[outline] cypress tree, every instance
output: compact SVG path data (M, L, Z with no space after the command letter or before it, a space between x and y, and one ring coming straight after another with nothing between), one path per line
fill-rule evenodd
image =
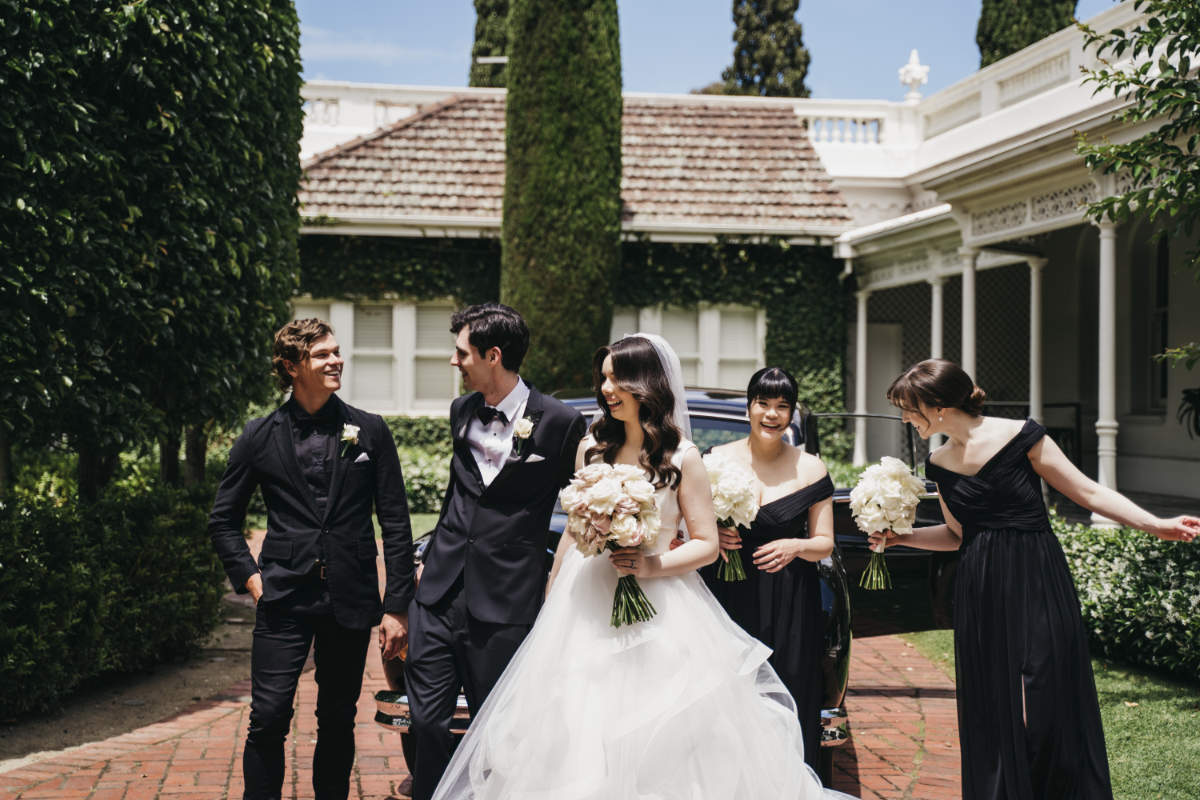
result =
M501 298L524 314L531 331L531 347L522 372L545 391L590 386L591 353L608 339L612 316L611 280L619 262L622 101L617 0L581 0L567 5L557 0L513 0L509 17L510 52L506 122L506 176L502 231Z
M1077 0L983 0L976 38L981 56L980 67L985 67L1040 40L1049 35L1073 24Z
M476 59L482 56L508 56L508 32L507 23L509 0L474 0L477 17L469 78L469 85L473 87L490 87L503 88L506 84L506 64L477 64Z
M726 93L779 97L808 97L810 93L804 82L811 57L802 42L802 25L795 19L800 0L733 0L734 36L735 43L733 64L722 73Z

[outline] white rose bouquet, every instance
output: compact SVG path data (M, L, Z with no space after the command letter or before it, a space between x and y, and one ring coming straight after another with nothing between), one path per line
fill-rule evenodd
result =
M586 556L596 556L604 551L627 547L650 548L659 534L660 522L654 488L641 468L634 465L595 463L579 468L572 480L560 493L561 505L568 515L566 531L573 535L577 548ZM633 575L619 577L614 598L611 622L613 627L649 620L656 612Z
M753 475L744 465L715 453L709 453L703 457L712 492L714 509L719 527L731 528L749 526L757 515L759 506ZM718 579L729 582L741 581L747 579L739 550L727 550L718 567L717 573Z
M892 457L884 457L879 464L869 466L862 474L850 494L850 508L858 528L868 534L891 530L894 534L907 535L912 533L916 509L925 487L924 482L912 474L905 462ZM883 546L878 550L873 549L868 565L860 579L859 586L871 590L890 589L892 585L883 554Z

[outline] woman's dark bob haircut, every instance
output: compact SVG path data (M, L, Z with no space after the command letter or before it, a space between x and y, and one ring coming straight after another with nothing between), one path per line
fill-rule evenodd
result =
M776 366L769 366L758 370L750 378L746 391L747 409L755 400L765 400L782 399L788 404L794 414L798 404L798 384L794 377L783 368Z
M894 380L887 392L888 401L901 410L919 414L921 405L931 408L958 409L976 418L982 414L986 394L958 364L944 359L927 359L912 366Z

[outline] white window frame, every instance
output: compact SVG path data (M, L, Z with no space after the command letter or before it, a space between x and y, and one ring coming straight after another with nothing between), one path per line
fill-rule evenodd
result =
M457 305L450 299L416 302L387 297L359 302L299 296L293 302L293 308L297 305L329 305L328 321L333 327L345 361L340 398L370 412L387 415L428 416L448 416L450 403L461 392L461 382L456 371L449 364L453 343L447 326L447 340L445 349L417 349L417 308L444 308L448 318ZM381 404L377 397L361 402L354 395L354 359L356 355L391 356L393 398ZM356 306L390 306L392 310L392 340L390 348L356 348L354 344L354 319ZM415 379L417 357L436 357L445 361L447 371L453 372L452 391L443 399L417 401Z
M663 323L663 313L666 309L698 313L697 352L677 353L682 358L698 358L697 387L744 390L745 386L719 386L719 379L721 360L721 315L723 311L750 312L755 314L755 369L765 366L766 314L764 309L734 304L701 304L694 307L668 306L663 305L638 308L622 307L616 310L624 312L637 311L637 331L662 335Z

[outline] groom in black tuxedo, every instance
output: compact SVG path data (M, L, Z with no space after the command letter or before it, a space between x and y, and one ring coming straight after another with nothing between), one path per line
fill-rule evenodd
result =
M581 414L524 382L517 373L529 344L529 329L516 310L496 303L470 307L452 316L451 332L457 336L451 364L459 369L466 387L474 391L453 401L450 414L453 449L450 480L438 523L423 556L419 585L408 616L411 626L406 672L415 756L413 772L413 800L430 800L454 748L450 727L460 685L475 715L531 627L544 597L549 522L559 489L569 481L585 426Z
M251 421L234 444L210 515L209 534L237 592L250 593L257 603L251 662L252 700L243 763L246 800L279 800L284 776L284 741L290 727L295 689L311 648L315 648L318 728L312 779L316 800L346 800L354 754L354 722L371 627L380 624L379 640L386 656L399 651L407 636L407 610L414 591L411 528L396 445L383 419L345 404L333 393L340 389L343 360L331 327L320 319L288 322L274 337L274 369L283 387L292 389L292 397L271 415ZM266 536L256 563L243 536L246 508L255 489L261 489L268 513ZM381 604L376 563L377 549L371 518L373 506L381 528L387 579L384 599Z

